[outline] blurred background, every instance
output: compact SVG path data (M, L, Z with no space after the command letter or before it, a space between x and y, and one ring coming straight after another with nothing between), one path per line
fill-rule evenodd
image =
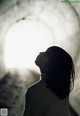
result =
M22 116L24 110L25 100L25 94L27 91L28 87L37 82L40 80L40 73L39 69L35 64L35 60L39 52L45 51L48 47L56 45L61 47L67 51L72 57L74 62L75 68L75 77L74 90L71 92L69 100L70 102L70 107L71 115L76 116L80 116L80 86L79 81L80 83L80 76L79 78L80 72L80 20L80 6L79 1L75 2L76 1L71 1L67 2L59 0L0 0L0 107L7 107L9 110L9 116Z

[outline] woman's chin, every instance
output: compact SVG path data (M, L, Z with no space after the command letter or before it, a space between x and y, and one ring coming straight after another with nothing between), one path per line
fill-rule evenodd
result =
M35 63L39 68L39 61L37 59L36 57Z
M37 66L37 59L36 57L35 63Z

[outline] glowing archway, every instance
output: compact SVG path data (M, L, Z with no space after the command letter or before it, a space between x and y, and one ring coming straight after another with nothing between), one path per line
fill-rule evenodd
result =
M32 68L36 67L34 62L35 62L36 57L39 53L40 52L46 50L49 46L53 45L53 39L52 35L50 31L47 27L47 26L41 23L42 22L35 21L29 20L31 21L23 20L25 21L20 21L15 24L11 27L10 28L7 33L6 35L4 47L4 60L5 64L7 67L8 68Z

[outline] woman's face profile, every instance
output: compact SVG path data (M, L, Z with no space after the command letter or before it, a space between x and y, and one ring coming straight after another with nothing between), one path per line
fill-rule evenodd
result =
M44 70L46 69L49 62L48 57L46 52L40 52L40 53L37 57L35 61L36 64L42 71L46 71Z

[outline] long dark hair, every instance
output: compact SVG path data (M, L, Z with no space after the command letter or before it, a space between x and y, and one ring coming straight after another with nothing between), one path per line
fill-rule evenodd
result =
M69 96L69 94L72 89L74 85L74 76L75 74L73 61L71 57L66 51L61 48L56 46L51 46L53 47L48 48L47 52L46 50L48 56L49 62L48 66L48 70L46 74L47 76L46 80L47 86L47 87L53 91L59 98L63 99Z

